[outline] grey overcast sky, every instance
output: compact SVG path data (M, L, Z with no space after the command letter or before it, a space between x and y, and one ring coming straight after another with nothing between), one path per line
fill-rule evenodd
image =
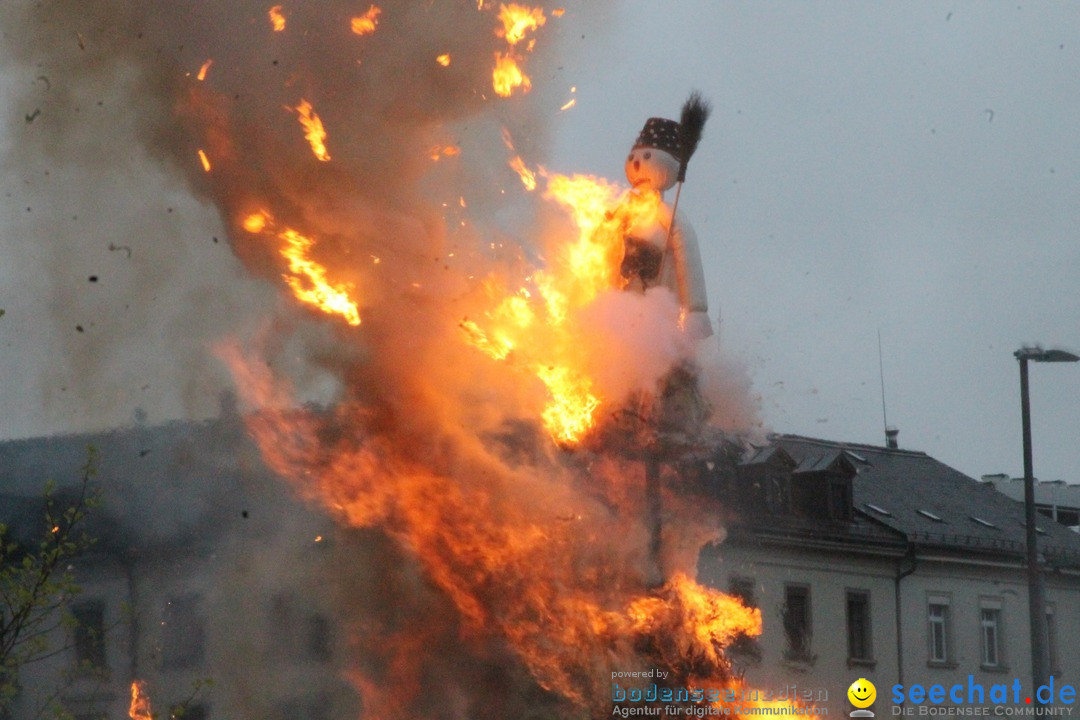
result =
M889 422L900 427L901 446L925 451L971 475L1021 472L1018 370L1012 351L1032 341L1080 350L1080 5L1070 2L627 2L612 7L567 0L565 16L551 23L538 42L559 42L562 60L533 78L536 85L576 87L576 107L555 115L549 169L622 178L622 161L647 116L676 116L690 89L700 89L716 108L690 172L681 207L702 240L713 317L722 309L721 340L749 369L767 427L776 431L875 444L883 442L877 332L881 331ZM62 211L43 225L27 200L42 172L4 167L2 260L0 266L0 352L5 437L85 426L87 418L65 414L66 372L39 373L39 358L79 354L71 326L106 306L87 305L84 315L69 315L64 308L86 299L44 284L57 281L23 271L22 260L61 268L81 290L90 272L117 283L128 256L104 249L111 237L87 238L99 251L92 262L70 261L42 237L68 218ZM166 324L132 306L116 332L137 332L136 342L153 348L163 335L189 333L193 343L214 338L218 319L242 315L244 292L219 297L208 288L248 282L223 242L208 255L207 237L222 232L212 210L174 192L162 173L135 190L147 202L177 207L171 232L185 239L162 257L136 248L145 284L197 244L202 259L189 265L206 280L206 289L161 299L175 309ZM1036 475L1080 483L1080 364L1032 367ZM213 410L184 400L200 388L180 387L156 361L123 371L84 392L83 404L108 403L129 419L133 407L183 407L195 415ZM100 212L105 192L72 172L70 216ZM33 81L25 72L0 78L0 100ZM8 128L21 132L28 108L5 103ZM18 142L10 131L0 145Z
M1032 341L1080 350L1080 4L1015 2L631 2L612 15L601 36L565 33L575 60L560 75L577 89L577 106L558 119L554 165L619 176L625 153L647 115L675 116L690 89L699 88L715 106L680 202L703 243L712 315L722 309L722 342L749 365L766 424L776 431L875 444L884 442L876 333L881 332L889 423L899 426L901 447L923 450L971 475L999 472L1022 474L1019 384L1015 348ZM1032 365L1031 381L1036 476L1080 483L1080 365Z

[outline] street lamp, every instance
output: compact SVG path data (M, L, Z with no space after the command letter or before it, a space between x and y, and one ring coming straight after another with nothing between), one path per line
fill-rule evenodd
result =
M1026 537L1027 575L1029 595L1029 616L1033 687L1034 699L1038 700L1037 689L1044 684L1047 671L1046 641L1047 637L1043 592L1043 580L1038 564L1037 535L1033 469L1028 374L1028 361L1041 362L1080 362L1080 357L1060 349L1046 349L1036 346L1022 348L1014 353L1020 364L1021 398L1023 446L1025 522Z

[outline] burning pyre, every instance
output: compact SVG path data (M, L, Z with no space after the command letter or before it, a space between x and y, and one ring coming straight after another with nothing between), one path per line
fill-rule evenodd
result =
M663 444L647 432L659 386L674 368L693 366L694 349L679 329L679 306L669 292L625 293L619 268L626 229L660 211L659 195L628 195L616 184L594 177L557 175L522 159L539 153L544 118L566 108L564 86L545 94L526 66L544 62L544 35L574 20L572 10L490 3L287 3L224 2L132 4L113 0L69 1L21 8L23 26L52 28L58 14L96 40L54 61L75 83L129 76L131 95L149 94L150 120L137 129L144 145L182 171L193 192L215 204L244 266L277 284L333 333L333 340L309 348L308 365L337 381L337 399L328 410L298 410L301 397L274 361L297 348L281 337L299 322L297 308L282 311L255 343L223 342L221 351L251 412L249 426L270 466L350 528L375 528L396 543L396 553L452 611L402 619L393 607L382 618L358 617L349 629L357 656L352 678L364 697L365 717L455 717L475 714L470 685L449 669L480 665L509 666L487 696L541 698L553 715L609 715L612 672L664 668L672 687L729 688L737 684L722 650L738 636L760 633L760 613L693 581L697 549L720 532L714 500L691 493L670 456L661 468L666 512L680 520L665 527L663 584L651 586L644 458ZM509 231L499 227L501 208L527 202L532 218ZM711 400L730 417L744 400L730 395ZM640 419L634 434L611 430L628 415ZM34 57L32 42L19 52Z

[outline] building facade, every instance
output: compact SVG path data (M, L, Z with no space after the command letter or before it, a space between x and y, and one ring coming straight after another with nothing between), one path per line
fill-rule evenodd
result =
M919 452L782 435L751 453L729 477L717 479L717 490L732 499L727 540L703 549L699 571L702 581L740 595L762 610L765 630L759 640L742 642L734 655L736 666L758 687L779 688L796 681L802 687L830 688L841 697L849 682L864 676L878 687L880 707L894 685L951 686L970 682L987 687L1019 679L1025 689L1032 687L1023 505ZM1067 640L1080 634L1080 546L1076 534L1048 519L1037 527L1045 572L1050 665L1056 683L1080 684L1080 656Z

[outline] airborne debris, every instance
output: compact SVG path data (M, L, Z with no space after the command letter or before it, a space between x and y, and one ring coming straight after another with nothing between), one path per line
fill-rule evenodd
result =
M130 246L122 245L117 245L110 243L108 247L108 251L125 251L129 260L132 256L132 250Z
M27 124L32 123L41 113L40 108L36 108L33 112L25 115L25 119Z

